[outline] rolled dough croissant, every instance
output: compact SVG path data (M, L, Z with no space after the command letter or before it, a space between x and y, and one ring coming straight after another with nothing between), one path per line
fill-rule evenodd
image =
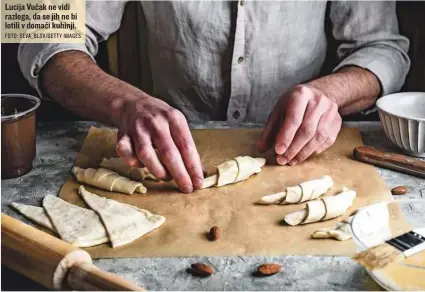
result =
M213 186L219 187L230 184L239 182L245 180L251 176L255 174L260 173L262 169L266 162L265 158L253 158L249 156L240 156L225 162L217 166L217 173L209 177L205 178L202 188L207 188Z
M341 241L347 240L352 238L351 223L353 217L352 216L347 219L337 223L335 228L322 228L317 230L312 233L312 238L317 239L335 239Z
M286 215L284 219L286 223L292 226L302 224L306 224L315 222L329 220L335 218L344 214L349 207L352 206L354 198L356 197L356 192L345 188L342 192L334 196L325 197L319 200L311 201L307 202L305 209L300 210Z
M133 194L134 192L141 193L146 193L147 189L143 185L142 183L133 181L114 172L110 170L104 168L94 169L92 168L84 169L77 167L73 167L72 172L77 180L78 181L96 187L110 191L114 191L123 193L128 194Z
M103 158L102 163L101 161L100 167L106 168L115 172L130 179L137 181L142 181L147 179L152 180L157 180L147 169L146 167L141 168L129 166L123 159L119 158L111 158L109 159Z
M272 194L264 196L258 201L259 204L263 204L267 205L272 204L295 204L304 202L316 199L326 193L329 189L333 187L334 183L331 177L327 175L320 178L304 182L298 185L286 188L286 191Z

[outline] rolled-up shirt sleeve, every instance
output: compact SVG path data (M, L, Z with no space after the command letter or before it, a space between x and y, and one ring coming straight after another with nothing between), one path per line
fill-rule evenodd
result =
M30 85L36 89L41 97L45 97L40 89L39 80L39 73L48 61L55 55L61 52L66 51L75 50L83 52L90 56L93 60L98 51L98 43L107 40L109 36L119 28L124 9L127 1L86 1L86 34L85 43L20 43L18 51L18 61L22 72L24 76L28 81Z
M341 60L338 66L334 69L334 73L344 66L357 66L371 71L379 80L381 87L381 95L386 95L400 90L410 67L410 61L407 53L409 46L409 40L405 37L399 34L398 24L396 12L396 3L391 1L337 1L331 3L330 16L333 26L333 34L336 40L341 42L338 49L338 56Z

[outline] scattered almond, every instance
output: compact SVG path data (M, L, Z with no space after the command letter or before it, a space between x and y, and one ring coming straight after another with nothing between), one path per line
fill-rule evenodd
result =
M407 194L408 190L408 187L406 186L396 186L398 187L394 187L391 191L392 194L395 195L403 195Z
M220 236L222 231L220 227L216 226L215 226L211 228L208 236L209 240L213 241L218 240Z
M257 269L257 272L261 275L266 276L273 275L280 272L281 270L281 266L278 264L270 263L266 263L268 264L264 264L260 265Z
M192 271L195 275L203 277L206 277L212 275L214 272L214 270L209 266L205 264L201 263L195 263L191 265Z

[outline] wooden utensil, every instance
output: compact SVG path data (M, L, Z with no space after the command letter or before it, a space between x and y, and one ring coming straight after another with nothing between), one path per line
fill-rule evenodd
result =
M126 290L133 291L139 291L144 289L116 275L101 270L92 264L92 260L89 254L85 251L11 217L2 213L1 218L2 254L2 263L9 267L13 270L50 289L57 290L63 289L72 290L87 290L122 291Z
M356 160L368 163L373 165L378 166L413 175L425 178L425 162L411 157L399 154L386 152L381 151L373 147L367 146L358 146L353 151L353 155Z

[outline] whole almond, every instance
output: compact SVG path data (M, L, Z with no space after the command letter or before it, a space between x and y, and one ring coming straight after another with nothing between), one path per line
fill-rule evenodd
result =
M392 194L395 195L403 195L407 194L408 190L408 187L406 186L396 186L398 187L394 187L391 191Z
M273 275L280 272L281 271L281 267L279 264L269 263L268 263L260 265L257 269L257 271L260 275L265 276Z
M209 240L213 241L218 240L220 236L222 231L220 227L216 226L215 226L211 228L208 236Z
M209 266L205 264L201 263L195 263L191 265L192 271L195 275L203 277L206 277L212 275L214 272L214 270Z

